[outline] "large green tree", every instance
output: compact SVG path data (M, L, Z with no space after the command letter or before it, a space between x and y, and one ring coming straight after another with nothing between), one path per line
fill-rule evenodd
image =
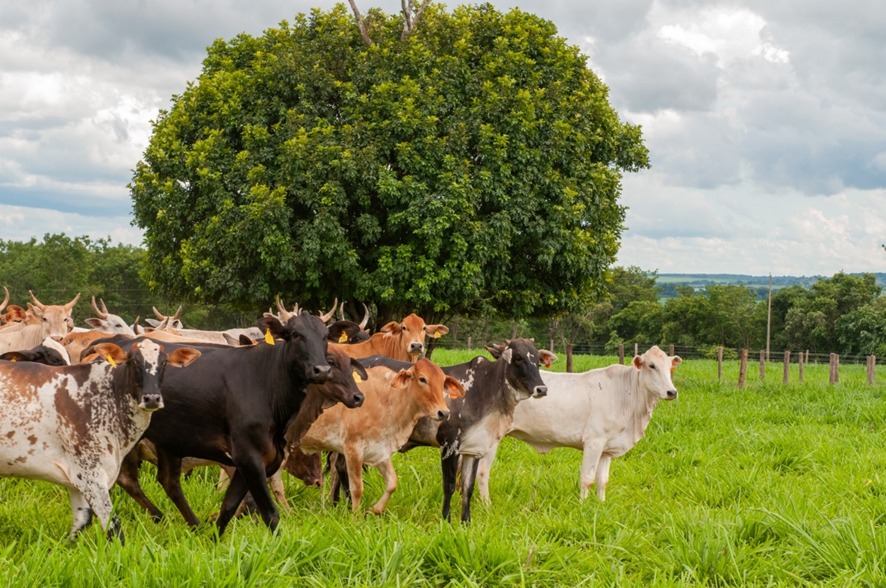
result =
M136 224L146 232L148 281L170 297L255 307L279 294L307 305L326 306L334 296L376 304L381 318L415 310L434 318L492 307L515 317L553 314L582 307L600 287L605 270L614 260L623 226L624 207L619 204L622 173L649 166L639 127L622 122L608 101L608 89L588 67L585 56L562 39L552 23L516 9L504 14L487 5L459 7L450 13L431 3L405 35L403 16L370 10L360 21L372 43L366 43L345 6L299 15L256 38L245 34L228 41L218 40L208 50L201 75L155 120L152 138L130 184Z

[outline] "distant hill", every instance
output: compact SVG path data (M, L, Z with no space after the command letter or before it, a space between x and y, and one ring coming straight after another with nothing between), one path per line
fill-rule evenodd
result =
M727 284L744 285L756 292L758 299L765 299L768 293L770 276L758 276L739 274L657 274L656 283L660 291L660 295L663 299L676 297L678 286L690 286L698 291L704 291L708 285L717 284ZM782 288L798 285L807 288L819 280L831 276L772 276L772 290L776 291ZM870 272L875 276L877 284L886 291L886 273L878 273Z

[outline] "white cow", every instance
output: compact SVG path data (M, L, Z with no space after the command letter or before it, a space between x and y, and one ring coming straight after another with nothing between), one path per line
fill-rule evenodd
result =
M658 400L671 400L677 397L677 391L672 382L671 373L682 361L679 356L670 357L656 345L641 355L636 356L628 367L618 364L581 373L540 372L548 390L545 397L519 403L514 411L513 422L508 435L524 441L543 454L558 446L583 450L580 481L580 498L585 499L595 481L598 499L604 501L611 459L625 454L643 438ZM479 462L477 481L481 498L489 503L489 474L498 444Z
M68 334L73 329L72 310L80 296L79 292L69 303L62 305L44 305L29 291L33 304L28 304L28 316L21 325L13 325L0 331L0 353L29 349L39 344L47 337L52 337L60 339Z

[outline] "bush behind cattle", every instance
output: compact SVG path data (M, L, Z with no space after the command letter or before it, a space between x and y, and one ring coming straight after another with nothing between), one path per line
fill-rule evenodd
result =
M722 384L717 384L715 361L686 360L673 375L681 397L657 408L646 436L629 454L612 462L613 478L605 503L578 500L579 451L559 449L543 457L521 442L506 438L500 449L491 486L492 506L476 505L471 527L441 522L439 455L424 447L394 458L401 482L397 498L384 516L352 515L346 503L335 508L295 480L286 480L293 512L284 514L275 536L258 519L235 520L219 542L210 524L193 531L175 517L156 525L119 489L111 497L127 529L128 544L107 543L97 525L87 530L76 544L65 540L70 515L61 490L51 485L12 479L0 479L0 579L4 584L27 585L311 585L454 585L461 586L534 585L861 585L886 583L883 555L886 551L886 401L885 374L873 388L865 383L863 366L842 366L840 384L827 385L827 365L807 365L804 384L781 385L781 376L762 382L751 372L746 390L737 390L738 362L727 362ZM203 518L218 506L214 473L205 470L185 480L185 493ZM145 465L145 490L170 512L174 509L153 479L154 469ZM465 361L478 353L437 349L435 360L445 364ZM382 480L374 471L366 477L367 500L381 495ZM608 365L614 358L577 357L577 370Z

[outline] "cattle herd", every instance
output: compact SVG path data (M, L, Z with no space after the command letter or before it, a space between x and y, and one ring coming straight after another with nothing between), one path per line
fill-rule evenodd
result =
M279 525L278 505L289 509L280 477L285 470L310 485L322 486L321 454L328 456L330 496L348 495L355 513L362 508L364 466L374 466L385 480L384 493L370 510L381 515L398 484L392 455L421 446L437 447L441 455L444 519L461 478L461 521L470 522L470 502L476 483L482 500L489 501L489 475L499 442L507 435L524 441L543 453L560 446L583 450L579 493L583 500L595 484L598 498L604 500L611 459L629 451L643 436L657 402L677 397L670 375L682 359L653 346L626 366L615 365L578 374L544 371L557 357L523 338L485 347L489 354L459 365L439 366L425 357L427 338L444 336L449 329L412 314L369 334L367 308L360 323L334 318L337 300L329 312L314 314L276 302L277 312L265 312L253 328L216 331L185 329L178 311L169 317L156 310L148 326L130 325L93 297L90 329L75 327L71 316L80 294L64 305L42 304L32 292L25 308L11 303L8 289L0 309L0 475L43 480L67 487L73 516L72 539L96 516L109 536L123 539L120 523L112 513L109 490L116 482L157 521L164 516L138 483L143 460L154 463L159 484L190 526L200 523L182 491L181 474L196 466L220 465L226 486L216 521L219 535L245 505L251 505L271 530Z

